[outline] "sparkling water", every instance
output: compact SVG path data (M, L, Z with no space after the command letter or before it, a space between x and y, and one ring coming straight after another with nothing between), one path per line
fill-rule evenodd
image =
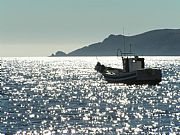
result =
M114 84L109 84L104 80L103 76L95 71L94 67L98 61L107 66L122 68L122 64L121 59L116 57L60 57L56 58L52 57L14 58L5 58L0 58L1 69L0 70L1 74L0 79L1 83L0 90L0 134L164 134L176 134L180 133L180 57L145 57L145 66L148 68L158 68L162 69L162 82L158 85L153 86L149 85L136 85Z

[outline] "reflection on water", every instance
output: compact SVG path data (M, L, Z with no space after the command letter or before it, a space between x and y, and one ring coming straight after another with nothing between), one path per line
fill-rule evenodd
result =
M143 85L129 85L129 86L122 84L107 84L101 75L95 72L94 67L97 61L95 57L66 57L64 58L1 58L1 74L0 78L1 82L0 99L0 133L5 134L58 134L140 134L147 133L151 134L158 133L170 133L175 134L180 133L180 57L145 57L146 67L150 67L161 68L163 71L163 80L160 85L153 86ZM98 60L105 65L117 67L122 66L121 61L114 57L99 57Z

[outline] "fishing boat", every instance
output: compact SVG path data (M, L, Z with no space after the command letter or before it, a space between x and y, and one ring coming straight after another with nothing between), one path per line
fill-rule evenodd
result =
M118 68L114 68L105 66L99 62L98 61L95 67L95 70L103 75L105 80L109 83L116 83L133 84L149 84L153 85L158 84L161 82L162 78L162 74L160 69L146 68L145 69L145 65L144 58L140 58L139 56L135 56L129 55L131 53L121 53L121 55L123 67L122 69Z

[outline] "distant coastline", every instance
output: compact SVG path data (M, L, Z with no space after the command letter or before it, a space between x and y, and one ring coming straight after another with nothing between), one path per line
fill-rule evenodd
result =
M135 54L147 56L180 56L180 29L157 29L159 30L154 30L150 31L140 34L132 36L116 35L111 34L105 39L101 42L95 43L78 49L66 54L66 53L62 51L58 51L51 55L49 56L51 57L80 56L116 56L116 52L118 48L119 49L123 50L124 44L123 40L125 39L126 50L129 51L129 47L130 43L132 45L132 49Z

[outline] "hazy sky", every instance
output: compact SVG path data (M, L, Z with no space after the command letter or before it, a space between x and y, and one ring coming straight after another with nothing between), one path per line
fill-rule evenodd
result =
M0 0L0 56L47 56L58 50L69 52L78 48L97 42L101 41L109 35L112 34L122 34L124 26L126 36L127 35L135 35L150 30L162 28L180 28L180 0Z

